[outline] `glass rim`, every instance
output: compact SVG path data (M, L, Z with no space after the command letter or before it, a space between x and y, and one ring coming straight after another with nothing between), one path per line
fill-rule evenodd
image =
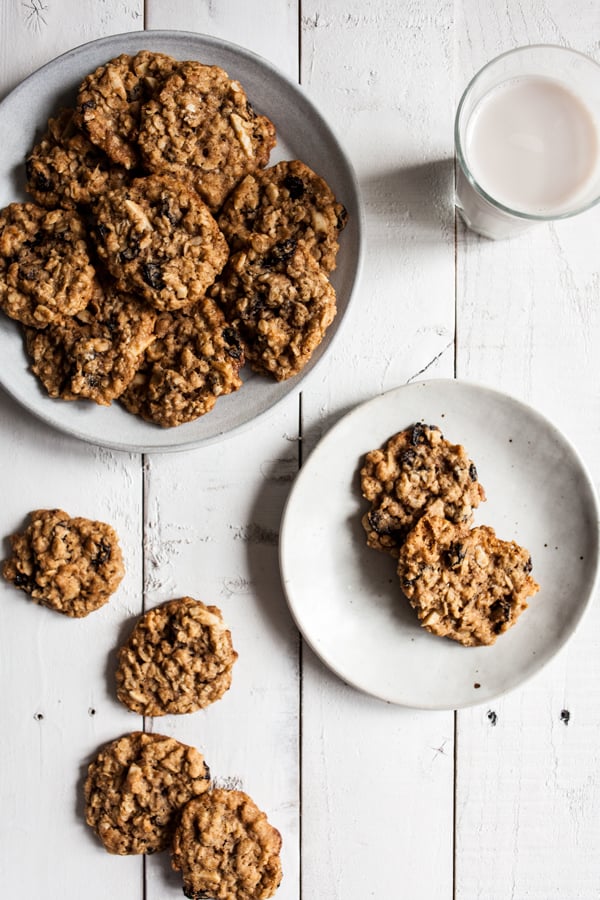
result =
M467 162L460 138L459 124L462 111L467 97L480 78L489 68L507 57L533 50L550 50L582 58L600 71L600 64L586 54L572 48L554 44L532 44L520 46L504 52L491 59L474 74L463 91L455 116L454 135L455 150L458 162L465 176L473 188L493 207L516 218L532 222L544 222L555 221L569 218L591 209L600 202L600 192L591 200L571 210L550 215L539 215L517 210L498 201L485 190L474 177Z

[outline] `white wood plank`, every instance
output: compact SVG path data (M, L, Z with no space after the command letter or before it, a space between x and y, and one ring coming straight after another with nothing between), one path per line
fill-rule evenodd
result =
M298 0L260 0L260 4L248 4L242 0L202 3L192 0L172 0L168 3L152 0L147 6L145 25L149 29L173 29L186 30L208 35L237 44L262 56L276 66L292 80L297 80L298 70L298 46L293 43L298 31Z
M299 822L299 706L298 635L287 610L278 573L277 539L280 517L289 486L298 467L298 396L293 394L274 411L243 434L224 440L222 445L174 455L154 455L146 461L146 606L186 594L221 607L239 655L230 692L213 706L193 715L155 719L147 727L170 734L202 749L217 784L241 788L248 792L282 834L284 879L277 893L278 900L300 900ZM255 8L245 3L196 4L180 2L166 6L153 0L147 4L147 26L195 30L240 42L290 73L297 71L298 48L295 4L267 3L258 17ZM181 876L170 871L168 858L164 855L147 860L147 900L181 897Z
M0 6L0 99L25 77L42 65L69 49L106 35L144 29L144 0L108 0L96 3L77 0L5 0Z
M98 450L55 433L26 414L2 393L0 397L0 467L3 474L0 532L4 538L23 527L31 509L60 507L70 513L111 523L119 535L126 564L126 577L108 605L78 621L34 605L25 595L0 578L0 723L0 792L4 800L0 821L0 882L3 896L23 900L27 896L47 894L50 884L54 895L69 900L84 896L99 900L107 895L125 900L141 897L142 860L110 858L83 820L82 790L85 767L100 745L131 728L131 719L115 698L112 677L114 651L126 626L141 607L141 467L139 457ZM3 559L11 552L7 540L3 545Z
M594 686L598 683L600 616L597 602L568 649L533 681L496 704L460 713L458 720L456 898L500 900L511 898L589 898L595 894L600 878L600 862L597 854L600 789L597 776L600 755L594 738L600 719L600 694ZM571 221L542 226L508 242L492 243L459 229L458 260L458 375L494 385L531 403L558 424L593 466L600 449L597 347L600 336L597 297L599 275L595 239L600 219L597 209ZM569 45L599 58L594 36L599 19L596 5L555 0L540 4L535 16L513 1L500 8L462 0L456 24L459 54L457 94L478 67L504 49L528 43L545 42Z
M452 6L448 3L424 4L385 2L371 4L306 1L302 5L302 84L339 136L358 174L365 206L367 251L360 291L333 352L320 375L303 390L303 431L306 449L350 406L413 379L419 373L453 375L454 292L453 210L450 201L452 141ZM303 889L304 897L351 898L374 897L449 898L452 891L453 713L420 714L387 705L358 693L334 678L306 648L303 655L303 803L302 807Z

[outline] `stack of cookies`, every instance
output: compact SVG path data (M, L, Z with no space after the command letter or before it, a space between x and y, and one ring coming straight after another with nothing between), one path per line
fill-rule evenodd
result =
M220 68L195 61L180 62L165 54L143 51L111 60L83 79L74 108L61 110L26 159L27 189L35 202L13 203L0 212L0 308L23 326L31 367L52 398L87 399L106 406L118 397L127 410L163 427L176 426L209 412L218 398L241 388L240 370L246 361L254 370L280 380L301 372L336 315L336 296L328 276L335 266L339 233L346 223L346 212L323 179L300 161L283 162L266 169L277 136L272 121L254 111L241 85Z
M390 438L382 448L367 453L360 472L363 497L372 504L362 520L369 547L392 554L397 560L397 570L403 592L417 613L421 625L433 634L448 637L466 646L492 645L498 636L510 628L527 606L527 599L540 589L531 576L532 564L529 552L512 541L501 541L489 526L472 527L474 510L486 499L475 465L462 446L452 444L444 438L439 428L418 423Z

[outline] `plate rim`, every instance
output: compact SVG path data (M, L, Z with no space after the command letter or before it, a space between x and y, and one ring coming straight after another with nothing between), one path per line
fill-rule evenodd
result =
M0 117L7 104L11 102L47 69L56 67L64 60L81 55L93 48L100 48L105 45L117 48L118 52L125 52L118 46L150 36L152 41L175 39L187 40L231 53L248 60L288 86L291 91L300 98L345 164L347 177L353 194L352 200L356 208L354 218L357 251L354 257L354 272L344 311L335 330L331 333L326 351L312 363L306 372L301 372L289 381L292 387L253 417L230 428L208 436L176 440L163 444L155 444L150 440L142 444L91 435L76 427L62 422L51 414L53 402L67 403L47 397L48 407L42 410L29 405L12 385L7 383L0 369L0 388L24 411L51 428L90 445L120 452L144 454L174 453L213 445L238 436L266 419L307 385L337 343L347 324L349 310L357 295L363 271L365 254L365 210L355 169L334 128L327 121L320 109L291 78L274 64L256 52L236 43L200 32L172 29L142 30L138 29L105 36L82 43L59 54L36 69L14 86L0 101ZM156 434L174 433L176 429L164 429L146 422L149 429L156 427Z
M280 575L288 609L303 639L321 662L338 678L344 683L366 695L393 706L402 708L435 712L460 710L486 704L505 696L520 688L541 674L560 654L579 630L589 610L600 582L600 499L589 468L580 452L568 436L548 416L515 395L474 380L453 377L420 379L397 386L358 403L343 415L327 430L314 447L298 472L287 498L282 512L278 546L278 556ZM323 444L334 440L336 431L370 406L386 398L400 394L407 388L423 387L434 388L439 385L463 387L492 395L515 404L522 410L540 421L543 425L559 435L578 466L589 494L593 516L595 535L593 545L592 576L585 600L580 604L577 615L570 629L561 635L553 651L536 667L524 675L514 684L496 691L480 700L477 696L455 705L434 702L427 704L395 700L362 684L356 678L341 672L306 632L292 601L289 590L290 578L286 577L284 557L288 526L288 511L303 480L303 473L310 472L309 467L315 453Z

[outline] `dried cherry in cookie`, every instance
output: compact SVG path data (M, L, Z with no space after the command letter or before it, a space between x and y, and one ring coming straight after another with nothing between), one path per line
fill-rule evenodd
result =
M528 551L514 542L499 540L491 527L481 526L471 529L466 525L453 523L439 516L424 516L409 534L399 552L398 573L402 589L417 612L421 625L434 634L448 637L467 646L492 645L498 636L512 626L527 607L527 599L539 590L539 586L531 576L532 562Z
M163 604L145 613L137 623L126 643L119 651L117 674L117 697L133 711L142 715L155 716L190 713L207 706L222 697L231 685L232 667L238 656L232 645L231 634L225 625L219 609L188 597L184 597Z
M210 897L214 900L266 900L274 895L281 881L282 873L280 857L281 835L268 821L266 816L246 793L239 791L215 789L186 804L174 836L171 853L173 868L182 873L184 895L191 900Z
M270 168L257 171L245 177L229 196L218 218L219 225L233 251L251 248L257 252L266 254L272 249L287 241L302 241L316 261L328 272L335 268L339 233L347 223L347 213L342 204L338 202L328 184L302 161L281 161Z
M88 205L108 189L124 182L126 170L116 165L76 127L74 109L62 109L57 117L49 120L46 132L29 154L26 161L27 191L39 205L51 209L58 207L71 208Z
M114 741L103 748L89 765L84 789L86 819L109 852L122 855L135 854L149 854L165 850L170 844L180 811L184 804L208 790L210 783L210 773L202 754L196 749L165 735L134 732Z
M50 397L68 400L89 399L101 405L107 405L121 395L133 378L142 360L145 349L154 339L154 326L157 314L138 297L118 291L113 284L97 282L95 294L84 310L73 316L58 319L42 330L25 328L25 344L31 360L31 369L41 381Z
M130 184L107 192L96 205L94 211L95 226L93 232L99 255L122 290L137 293L158 310L174 310L190 306L202 298L224 266L229 254L228 246L209 210L196 193L185 185L168 176L150 176L135 179Z
M117 535L110 525L80 517L72 518L60 508L32 511L29 524L24 531L11 536L12 556L3 563L3 577L28 594L34 602L75 618L83 617L105 604L121 582L124 574L123 558Z
M95 271L90 261L86 239L86 231L83 221L75 211L61 209L47 210L31 203L12 203L0 212L0 306L6 314L28 326L42 328L59 316L73 315L85 307L93 294L95 279Z
M147 348L142 365L121 397L121 401L128 411L163 427L173 427L193 420L209 412L220 397L238 390L243 385L238 373L244 362L244 355L236 329L227 323L222 312L213 300L204 297L190 309L161 314L156 322L154 342Z
M79 89L77 100L77 121L92 142L103 150L111 160L129 170L134 168L138 162L137 142L142 104L151 98L165 78L172 74L180 63L165 54L143 50L132 56L123 54L98 67L94 72L86 76Z
M220 280L211 292L218 300L225 312L227 320L237 327L244 343L246 358L254 370L274 376L279 381L292 377L303 369L323 339L336 314L336 293L323 270L303 245L289 239L273 246L266 254L259 254L252 250L239 251L233 255Z
M425 513L439 514L457 523L468 523L472 521L473 511L485 498L485 491L479 482L475 465L462 445L454 445L445 439L440 429L434 426L417 423L388 439L383 448L367 452L360 472L362 496L371 503L371 510L363 516L362 523L367 535L367 546L396 555L408 533Z
M266 165L275 142L275 128L268 118L255 113L240 83L232 79L219 67L188 60L180 66L142 110L139 143L145 168L153 173L170 173L196 189L212 211L218 210L231 190L246 174Z

